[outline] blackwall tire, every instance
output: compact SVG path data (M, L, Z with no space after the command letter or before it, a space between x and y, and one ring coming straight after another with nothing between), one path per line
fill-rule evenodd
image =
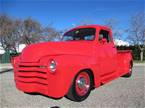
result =
M126 74L121 77L123 77L128 78L132 76L132 65L130 63L129 68L129 72Z
M75 77L73 81L73 83L67 95L66 94L66 98L67 98L73 101L78 102L85 100L89 95L91 91L93 84L93 80L91 75L89 71L82 71L78 73Z

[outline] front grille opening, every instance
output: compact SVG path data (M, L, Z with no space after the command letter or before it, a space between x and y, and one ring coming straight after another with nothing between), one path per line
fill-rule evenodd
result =
M35 65L19 65L19 67L38 67L39 68L41 66Z
M36 64L25 63L27 64L19 64L18 67L17 73L18 72L17 76L17 80L24 83L31 83L35 84L34 83L36 84L47 85L48 81L47 76L47 68L39 68L41 67L40 65L35 63Z

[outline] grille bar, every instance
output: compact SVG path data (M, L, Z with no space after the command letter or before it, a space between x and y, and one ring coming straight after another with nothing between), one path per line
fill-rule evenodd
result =
M31 82L27 82L18 80L17 81L24 83L28 83L39 84L43 85L47 85L49 84L45 84L40 82L35 81Z
M47 85L47 80L45 79L43 79L39 77L40 78L36 77L38 78L34 77L26 77L28 78L24 77L17 77L18 82L19 81L22 81L27 83L36 82L41 83Z
M48 71L45 69L37 67L31 67L33 66L29 67L19 67L18 71L21 72L33 72L37 71L38 72L42 72L46 73Z
M26 72L28 73L24 72L19 72L18 71L17 76L30 77L38 77L47 78L47 74L46 76L45 73L33 72Z

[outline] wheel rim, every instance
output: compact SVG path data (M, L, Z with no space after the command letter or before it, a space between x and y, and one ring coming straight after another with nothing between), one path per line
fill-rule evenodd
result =
M77 93L79 96L83 96L88 93L90 86L90 79L89 75L85 72L82 72L77 76L75 86L76 84L76 88L75 88Z

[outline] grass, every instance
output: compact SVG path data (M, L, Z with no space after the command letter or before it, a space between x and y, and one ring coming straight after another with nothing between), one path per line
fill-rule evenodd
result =
M144 61L135 60L132 62L137 63L145 63L145 59Z

